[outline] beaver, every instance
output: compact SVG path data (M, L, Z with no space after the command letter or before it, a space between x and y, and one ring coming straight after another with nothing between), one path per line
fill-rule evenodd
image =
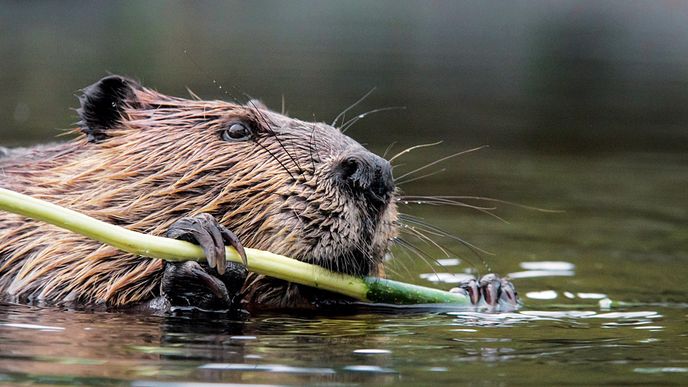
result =
M0 149L0 186L71 208L101 220L144 233L171 237L201 244L208 262L173 263L136 256L45 224L14 215L0 212L0 291L3 298L19 302L65 305L97 305L113 308L141 305L163 311L179 305L208 309L228 308L238 305L266 308L311 308L321 302L342 299L333 294L247 272L242 265L225 261L224 245L234 246L245 260L243 245L270 251L351 275L383 275L383 258L400 231L396 203L398 195L389 161L372 153L335 127L322 123L301 121L270 110L257 100L244 104L216 100L186 99L164 95L124 76L110 75L81 91L76 140L21 149ZM473 295L481 292L472 286Z

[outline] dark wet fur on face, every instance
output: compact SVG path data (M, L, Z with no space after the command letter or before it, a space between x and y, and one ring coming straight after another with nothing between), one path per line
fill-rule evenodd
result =
M382 270L382 258L397 235L396 190L365 179L341 167L351 155L372 155L356 142L327 124L298 121L252 104L242 105L221 101L190 100L166 96L125 79L106 84L111 89L82 98L80 138L69 143L12 151L0 160L0 185L68 207L105 221L150 234L164 235L173 223L183 217L208 212L237 235L244 246L273 251L344 273L378 275ZM105 304L111 306L128 305L158 297L164 261L140 258L40 223L0 213L0 291L9 298L26 302ZM282 306L309 302L301 287L251 274L242 289L248 303L269 303ZM235 121L249 125L255 136L248 141L232 142L222 140L222 132ZM371 202L371 193L380 191L383 197ZM357 166L355 172L364 171L365 162ZM370 173L381 174L377 166Z

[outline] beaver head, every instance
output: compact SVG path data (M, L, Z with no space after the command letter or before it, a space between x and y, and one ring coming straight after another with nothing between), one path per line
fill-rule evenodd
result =
M84 90L79 111L80 130L87 135L78 146L88 149L88 154L73 162L78 164L79 173L70 178L75 186L92 196L87 200L91 209L107 220L158 234L181 216L209 213L234 232L245 246L274 252L349 274L377 274L384 255L396 234L395 187L390 164L332 126L322 123L303 122L269 110L260 102L252 101L245 105L226 102L171 97L143 87L134 81L118 76L109 76Z

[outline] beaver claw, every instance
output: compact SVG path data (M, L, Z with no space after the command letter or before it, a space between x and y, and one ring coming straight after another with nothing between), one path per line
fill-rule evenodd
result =
M235 248L246 266L247 260L245 251L237 236L218 222L212 215L203 213L194 217L186 217L179 220L172 225L167 233L167 237L186 241L198 244L203 248L209 266L216 269L220 275L224 274L227 263L225 253L225 244L229 245Z
M477 305L483 300L485 304L491 307L496 307L501 301L510 306L515 306L518 302L518 298L516 290L513 284L507 278L502 278L495 274L487 274L478 280L471 278L464 280L460 283L458 287L451 289L450 292L464 294L470 298L472 304Z

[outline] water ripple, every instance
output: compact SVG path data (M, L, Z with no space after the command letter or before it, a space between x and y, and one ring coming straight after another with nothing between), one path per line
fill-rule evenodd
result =
M331 368L303 367L299 367L276 364L250 364L228 363L208 363L198 367L199 369L225 371L251 371L264 372L285 373L308 374L315 374L319 375L328 374L336 374L335 370Z

